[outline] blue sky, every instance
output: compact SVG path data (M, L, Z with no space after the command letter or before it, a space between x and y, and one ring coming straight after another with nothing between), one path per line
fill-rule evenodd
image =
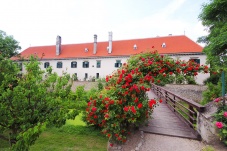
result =
M20 42L23 50L31 46L55 45L57 35L62 36L62 44L82 43L93 42L93 35L98 34L98 41L108 41L108 31L113 31L113 40L144 38L160 36L177 35L182 35L184 34L194 41L199 37L207 34L197 16L201 13L201 7L203 3L209 2L209 0L0 0L1 9L0 10L0 30L4 31L9 35L13 35L16 40Z

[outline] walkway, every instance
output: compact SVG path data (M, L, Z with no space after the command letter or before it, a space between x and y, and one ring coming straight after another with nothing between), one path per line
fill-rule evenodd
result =
M140 131L143 131L148 133L165 135L168 136L172 136L186 138L194 139L198 139L196 135L195 136L191 128L187 125L180 119L174 114L174 112L169 109L165 102L162 102L160 105L155 108L153 114L152 112L152 117L148 122L148 126L142 126L140 127ZM156 98L158 97L151 91L148 94L149 99Z

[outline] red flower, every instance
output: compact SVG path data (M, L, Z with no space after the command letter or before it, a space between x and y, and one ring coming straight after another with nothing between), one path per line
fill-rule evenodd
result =
M164 102L160 99L159 102L160 103Z
M94 112L96 112L97 108L95 107L93 107L92 110Z
M129 107L126 106L122 109L126 112L128 112L129 108Z
M114 100L111 100L110 103L112 106L114 104Z
M110 143L110 147L113 147L113 143Z
M138 106L139 109L143 107L143 104L141 103L139 103Z
M105 114L104 118L105 116L105 118L109 118L109 114Z
M135 115L136 111L136 110L134 106L133 107L132 105L131 110Z
M170 75L174 74L172 73L174 72L169 72Z
M109 77L107 75L106 77L106 82L108 82L109 81Z
M147 103L149 103L149 107L152 108L154 104L155 105L156 104L156 100L152 99Z
M94 119L97 119L99 117L96 115L94 115Z
M136 104L138 102L138 98L137 97L134 101Z
M111 136L112 135L108 133L107 136L108 137L110 138Z
M88 102L87 105L90 106L91 104L91 102Z

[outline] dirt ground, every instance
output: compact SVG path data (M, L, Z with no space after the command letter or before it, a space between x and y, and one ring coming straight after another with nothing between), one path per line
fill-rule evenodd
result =
M86 91L87 90L88 90L94 87L97 87L98 83L99 82L95 82L81 81L77 81L73 82L72 88L73 92L75 90L77 86L84 86Z

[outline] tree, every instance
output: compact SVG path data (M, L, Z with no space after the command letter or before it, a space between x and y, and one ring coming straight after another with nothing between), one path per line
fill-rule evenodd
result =
M28 150L30 145L34 144L35 140L39 137L40 133L44 130L46 126L55 126L59 127L65 124L66 119L74 119L78 113L77 108L72 100L74 100L74 95L71 91L71 86L72 84L69 75L65 73L60 77L55 73L51 73L51 69L48 68L47 72L40 70L39 63L36 58L32 57L29 62L25 63L27 73L21 76L18 76L19 70L17 64L8 59L6 59L0 55L0 70L5 72L1 73L2 79L0 82L0 138L7 140L9 140L13 150L19 150L23 151ZM10 68L10 70L4 69L6 68Z
M5 32L0 30L0 53L1 53L3 57L10 57L14 56L18 54L18 50L22 49L21 48L19 45L19 43L12 37L14 36L10 36L6 35L6 33Z
M203 36L198 39L198 42L202 42L206 44L204 51L205 52L207 56L207 60L212 66L213 67L218 67L227 63L227 57L222 57L227 54L227 7L227 1L225 0L210 0L210 3L204 4L202 7L202 11L200 15L199 14L199 18L202 22L202 23L206 28L209 33L207 36Z

